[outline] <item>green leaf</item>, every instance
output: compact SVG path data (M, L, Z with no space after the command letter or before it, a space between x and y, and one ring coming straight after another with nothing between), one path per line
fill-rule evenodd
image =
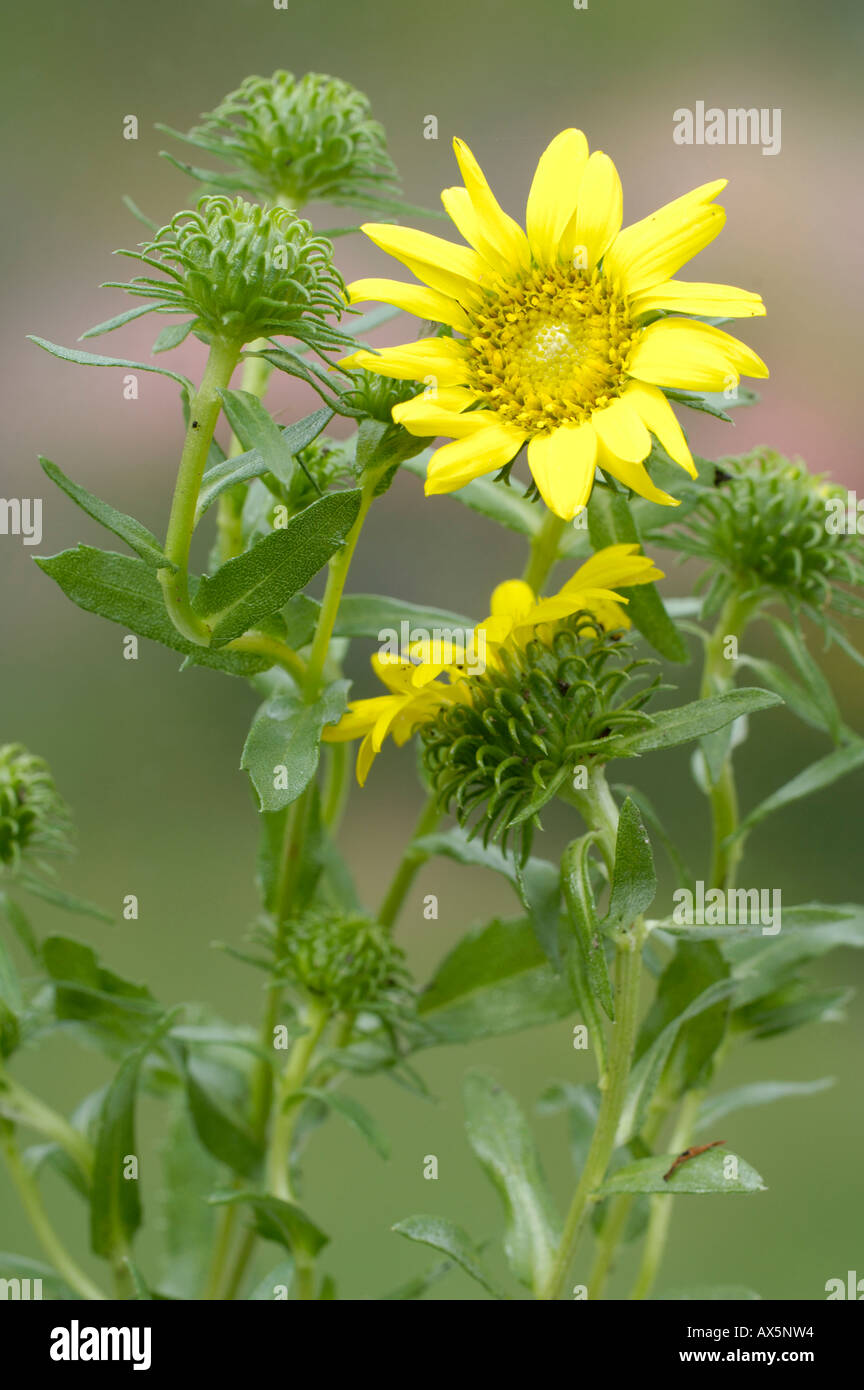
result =
M522 865L494 845L484 845L479 837L470 838L460 826L448 831L429 835L415 841L413 848L428 855L439 854L463 864L485 867L504 876L512 884L528 913L543 951L554 964L560 958L559 939L560 874L555 865L543 859L531 857Z
M151 1029L160 1009L147 986L134 984L102 966L93 950L82 943L63 936L50 936L43 942L41 954L44 967L53 985L55 1015L60 1021L78 1023L124 1045L137 1042Z
M657 881L650 841L637 805L629 796L622 805L618 822L611 894L608 911L603 926L607 931L628 928L637 916L645 912L653 901L657 890Z
M19 974L11 956L0 940L0 1004L5 1004L12 1014L17 1016L21 1013L23 1006L23 999Z
M257 793L262 811L276 812L293 803L309 783L316 772L320 756L321 732L325 725L337 721L345 709L350 681L340 680L331 683L314 703L307 704L299 694L292 693L273 696L260 707L251 726L241 758L241 768L248 772Z
M145 314L153 311L153 305L149 303L143 305L136 305L91 328L80 335L79 342L108 333Z
M427 1045L462 1042L519 1031L566 1017L574 1007L568 984L550 967L529 920L505 921L495 920L468 932L447 955L419 999L418 1012L431 1037Z
M820 712L828 731L835 742L840 742L843 734L843 723L830 684L821 668L811 655L801 634L776 615L767 614L768 620L799 675L809 695Z
M851 741L815 762L764 800L741 821L733 839L746 834L775 811L833 785L839 779L864 765L864 740Z
M53 884L29 875L20 875L17 883L27 891L62 910L77 914L91 917L106 923L113 924L115 920L112 914L93 904L57 888Z
M637 1062L669 1025L678 1019L692 1003L714 984L729 979L729 966L716 944L712 941L694 942L683 941L678 944L675 953L658 980L655 999L644 1020L637 1041L635 1056ZM726 1035L729 1000L724 997L711 1007L700 1011L678 1028L663 1069L662 1090L671 1098L706 1084L709 1078L711 1061Z
M160 332L151 350L153 355L174 349L184 341L194 327L195 320L191 319L182 322L169 324Z
M531 503L513 486L503 483L497 483L484 478L478 478L451 494L457 501L503 526L528 537L533 537L538 531L544 516L543 508ZM404 465L405 469L421 479L425 479L428 461L433 451L429 450L427 454L407 461Z
M663 1175L669 1170L675 1159L676 1155L662 1155L639 1160L620 1168L597 1189L597 1195L607 1197L624 1193L635 1194L746 1194L766 1190L766 1185L756 1170L742 1158L722 1148L714 1148L679 1165L666 1181ZM728 1178L724 1175L729 1159L734 1159L737 1166L737 1174Z
M195 1299L204 1284L211 1254L215 1212L206 1199L218 1180L220 1171L218 1165L196 1138L193 1126L185 1109L178 1107L173 1116L167 1137L161 1147L162 1183L159 1199L159 1224L162 1234L163 1260L159 1283L166 1293L176 1298Z
M308 1217L299 1206L267 1194L249 1190L235 1193L217 1194L210 1199L216 1204L239 1203L251 1207L255 1217L255 1229L263 1238L281 1245L296 1256L299 1252L314 1258L330 1240Z
M464 1090L467 1138L475 1154L501 1196L505 1209L507 1224L504 1245L510 1267L516 1278L536 1294L545 1283L553 1264L560 1234L559 1223L528 1125L516 1101L488 1075L476 1070L467 1074Z
M633 1066L628 1082L627 1093L616 1137L616 1147L622 1146L639 1133L647 1108L676 1039L685 1023L729 997L734 989L735 980L721 979L703 991L676 1017L666 1024Z
M4 891L0 890L0 914L8 923L29 955L34 958L38 956L39 948L35 934L27 916L16 902Z
M381 1158L387 1160L390 1156L390 1146L389 1141L381 1128L365 1108L354 1099L337 1092L323 1090L312 1087L303 1087L292 1095L288 1103L292 1104L306 1098L316 1100L347 1120L370 1145Z
M746 1084L710 1097L700 1107L697 1120L697 1131L714 1130L721 1119L741 1109L755 1107L782 1099L816 1094L831 1088L836 1082L832 1076L808 1082L761 1082Z
M196 523L222 491L239 482L245 482L272 471L280 480L290 482L294 456L317 437L332 418L333 412L325 407L281 430L264 411L278 438L278 443L269 434L266 448L250 446L248 452L218 462L204 474L196 511ZM251 424L246 420L245 431L251 431ZM245 395L249 393L231 393Z
M377 1301L406 1301L419 1299L436 1283L454 1268L455 1262L448 1259L435 1264L422 1274L413 1279L407 1281L390 1292L379 1297Z
M173 1020L174 1014L164 1016L142 1045L127 1056L106 1091L100 1112L94 1150L94 1164L91 1191L90 1226L91 1246L95 1254L109 1258L125 1250L141 1223L142 1212L137 1179L127 1179L124 1175L127 1157L138 1153L135 1135L135 1110L140 1072L145 1057L159 1042Z
M294 450L285 441L283 433L257 396L247 391L224 389L219 392L222 399L224 411L235 434L245 450L256 450L264 458L268 470L284 484L289 485L295 471ZM327 419L331 413L326 411ZM326 412L316 412L320 415Z
M209 623L214 644L220 645L242 635L262 619L274 613L311 580L343 544L357 517L360 505L359 489L325 495L290 519L285 528L275 531L242 555L230 560L213 575L204 577L193 602L196 612Z
M753 671L762 684L780 696L786 706L802 721L823 732L832 734L832 725L821 705L813 698L812 693L799 683L784 669L771 662L741 653L738 658L739 665L744 666Z
M410 1240L426 1245L446 1255L463 1269L467 1275L482 1286L496 1299L505 1300L509 1297L492 1279L480 1265L473 1242L462 1228L445 1218L428 1215L415 1215L396 1223L391 1229Z
M238 653L214 651L191 643L178 632L166 611L162 591L155 571L140 559L79 545L76 549L65 551L51 557L34 557L36 563L77 606L121 625L129 631L158 642L185 655L189 661L240 676L248 676L272 666L271 660Z
M42 1280L43 1293L56 1300L73 1301L79 1298L60 1277L53 1268L29 1257L5 1251L0 1251L0 1278L8 1280Z
M841 1022L845 1020L845 1009L854 994L854 990L841 988L814 990L801 981L792 981L785 987L756 999L745 1007L736 1009L732 1017L733 1028L748 1031L753 1038L761 1039L779 1036L786 1032L815 1023Z
M60 346L34 335L26 335L29 339L54 356L81 365L87 365L125 368L134 371L141 371L159 374L178 382L190 399L195 393L195 388L192 382L184 376L155 365L123 359L102 356Z
M783 702L772 692L754 688L744 687L691 702L675 709L654 714L652 726L633 734L614 738L615 756L619 756L619 749L626 756L675 746L692 740L723 727L742 715L773 707Z
M571 941L572 948L568 953L568 969L576 996L581 1000L586 987L612 1021L615 1017L614 1000L595 904L590 875L590 850L596 839L595 834L589 834L574 842L565 850L562 860L561 878L569 923L572 930Z
M206 1150L234 1172L249 1178L254 1176L260 1166L263 1156L263 1148L240 1116L232 1112L224 1101L211 1093L205 1084L196 1062L193 1058L185 1063L184 1070L189 1112L199 1140Z
M647 584L619 590L628 599L627 614L635 626L655 649L668 660L683 663L689 659L687 648L681 635L665 608L655 585ZM595 551L609 545L624 543L641 545L641 540L625 494L595 487L588 509L589 534Z
M44 473L83 510L112 533L124 541L147 563L155 569L176 568L164 555L159 541L145 526L134 518L123 513L70 480L53 462L40 456L39 461Z
M290 1256L281 1261L265 1276L258 1283L248 1297L249 1301L273 1301L275 1297L275 1289L285 1288L290 1291L293 1281L295 1269L294 1261Z
M471 631L474 626L469 618L444 610L414 604L403 600L374 595L357 594L343 596L333 633L336 637L365 637L385 640L381 635L391 629L400 639L401 623L408 623L409 631L418 628L424 636L437 630L442 639L452 633L461 635Z

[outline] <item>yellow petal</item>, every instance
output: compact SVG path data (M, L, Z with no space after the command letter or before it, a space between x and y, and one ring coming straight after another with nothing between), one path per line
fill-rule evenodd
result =
M686 319L669 318L656 321L643 330L630 355L627 370L632 377L662 387L701 390L722 390L737 381L742 371L756 377L767 377L768 369L758 356L736 339L713 326Z
M624 399L635 409L646 426L656 437L670 458L684 468L694 478L698 476L689 447L670 403L659 388L634 380L629 383L624 394Z
M586 506L594 483L597 438L591 424L560 426L549 434L536 436L529 443L528 458L530 470L544 501L551 511L563 519L570 520Z
M638 544L622 543L601 548L585 562L562 588L562 592L590 588L614 589L647 583L663 577L663 573L654 566L653 561L642 553Z
M500 583L493 592L491 600L491 616L495 618L522 619L528 615L536 602L536 596L530 586L522 580L511 580Z
M489 277L489 267L475 251L415 229L399 227L388 224L364 224L362 229L373 243L402 262L419 278L435 289L459 299L460 303L477 299L479 285Z
M474 478L499 470L515 456L524 441L525 435L513 426L497 423L469 437L457 440L438 449L430 460L425 488L426 495L446 493L456 490Z
M710 201L725 187L726 180L717 180L694 190L620 232L604 259L604 272L629 295L636 294L666 280L717 236L725 221L725 211Z
M390 701L391 696L381 696L368 699L351 702L347 710L336 724L325 725L322 734L323 740L327 742L338 742L351 741L370 730L383 709L384 705Z
M436 386L454 386L462 384L468 377L463 344L447 338L428 338L374 352L362 349L341 360L340 366L365 368L378 375L403 380L429 381Z
M625 397L620 397L608 406L594 412L590 420L605 449L615 457L631 462L639 462L649 454L651 449L650 435L638 414L627 402Z
M493 411L477 410L460 413L466 404L475 399L470 393L459 387L430 392L429 396L414 397L411 401L400 403L393 407L393 418L416 436L424 437L451 436L455 438L463 438L499 422ZM449 401L452 397L460 401L459 409L450 408Z
M592 269L603 256L621 229L623 212L623 193L620 178L613 162L605 153L598 151L591 154L579 187L577 207L562 236L561 249L566 259L571 260L578 254L580 265Z
M647 500L662 504L678 506L680 502L654 484L643 462L630 462L614 456L603 448L598 455L598 465L605 474L613 476L637 494Z
M740 317L763 316L766 311L761 297L757 294L722 284L688 282L669 279L632 297L630 303L631 312L636 315L655 310L665 310L683 314L691 314L709 317Z
M515 220L502 210L472 152L465 142L458 138L453 141L456 156L466 189L480 224L485 242L506 266L527 267L530 262L530 253L525 233Z
M374 747L371 731L362 742L358 754L356 769L356 774L359 785L364 786L377 751Z
M541 265L552 264L557 260L560 240L576 208L581 179L588 161L588 143L584 134L576 129L566 129L556 136L541 156L533 179L526 210L526 225L529 243L534 256Z
M368 278L354 282L346 288L350 305L367 301L388 303L420 318L445 324L463 333L470 331L470 320L454 299L427 286L407 284L387 279Z

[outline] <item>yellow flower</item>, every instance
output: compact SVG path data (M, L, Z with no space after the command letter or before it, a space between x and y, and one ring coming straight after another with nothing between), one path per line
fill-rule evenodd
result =
M644 465L655 436L672 459L695 477L690 450L663 389L716 391L737 383L742 373L764 378L768 368L750 348L718 328L681 315L748 317L765 313L759 295L724 285L683 282L670 277L720 232L726 213L713 202L726 180L704 184L622 231L622 186L613 162L602 152L589 153L584 133L571 128L558 134L540 158L528 199L525 231L501 209L470 149L459 139L453 143L465 185L442 192L444 207L469 246L460 246L418 230L371 223L362 228L375 244L402 262L423 284L368 278L349 286L350 301L380 300L451 328L458 337L432 337L375 352L360 350L345 361L386 377L426 382L425 392L393 408L394 418L416 436L452 436L429 461L426 494L452 492L478 476L501 470L527 442L528 463L538 489L550 510L568 521L586 507L598 466L644 498L674 505L676 500L655 486Z
M496 652L507 643L525 645L538 630L579 612L591 612L604 629L631 626L622 606L629 602L614 586L626 588L649 583L664 576L635 544L618 544L597 551L552 598L539 598L523 580L509 580L498 585L492 595L490 616L474 628L471 640L463 645L449 635L439 643L435 639L414 641L407 657L387 660L379 653L372 657L372 669L391 694L351 702L338 724L324 727L323 737L326 742L341 742L363 737L357 760L357 779L362 786L388 733L400 747L423 725L434 720L442 706L471 701L471 676L486 667L500 665Z

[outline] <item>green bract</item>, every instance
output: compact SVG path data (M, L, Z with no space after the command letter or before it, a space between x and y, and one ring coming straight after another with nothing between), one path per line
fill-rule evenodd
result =
M288 978L296 982L313 997L326 1003L333 1011L360 1010L373 1011L405 990L408 978L404 963L404 954L384 929L363 914L323 914L311 916L291 926L284 943L282 967Z
M164 281L138 276L129 284L112 283L131 294L152 300L153 310L194 314L193 328L213 337L237 345L277 334L285 334L316 347L335 348L349 340L326 324L327 315L339 316L344 309L343 282L332 261L332 246L326 238L314 234L310 224L282 207L266 209L239 198L233 200L220 195L201 198L196 211L181 211L140 250L122 252L163 273Z
M299 208L314 198L349 204L366 201L372 195L398 191L398 175L386 149L384 128L371 117L369 100L351 84L323 74L309 73L298 79L282 69L269 78L249 77L186 135L170 132L196 147L229 162L231 175L196 171L200 177L215 185L226 183L267 200Z

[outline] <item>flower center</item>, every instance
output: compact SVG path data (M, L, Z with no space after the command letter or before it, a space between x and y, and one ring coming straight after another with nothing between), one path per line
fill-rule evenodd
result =
M485 397L485 404L506 419L533 434L566 423L579 423L621 393L626 383L626 365L636 331L630 319L626 302L599 272L560 266L549 269L535 268L512 282L500 282L489 292L485 305L473 315L469 360L473 387Z

